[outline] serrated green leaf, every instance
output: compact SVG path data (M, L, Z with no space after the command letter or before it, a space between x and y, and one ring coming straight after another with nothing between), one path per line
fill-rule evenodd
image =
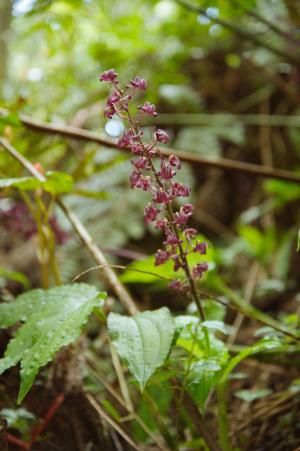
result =
M91 295L93 289L96 297L97 293L97 289L87 284L81 283L82 284L65 285L51 288L47 290L39 289L34 289L26 292L16 297L13 301L0 304L0 328L7 328L19 321L25 322L35 313L37 313L41 310L66 298L74 296L75 299L80 298L89 290Z
M0 361L0 374L9 368L21 361L21 385L17 402L21 402L33 384L36 375L41 367L51 361L54 355L60 348L69 344L78 338L82 328L93 309L98 306L106 298L106 293L99 293L95 287L85 284L75 284L56 287L46 290L33 290L17 298L10 304L3 304L8 308L6 314L6 322L12 324L17 320L27 321L17 332L15 337L10 342L3 357ZM17 307L13 308L15 302Z
M142 391L151 376L165 361L170 351L175 329L174 322L169 310L165 307L158 310L139 313L132 317L127 317L112 313L108 316L108 327L110 336L121 358L128 367L132 374L138 382L141 390Z

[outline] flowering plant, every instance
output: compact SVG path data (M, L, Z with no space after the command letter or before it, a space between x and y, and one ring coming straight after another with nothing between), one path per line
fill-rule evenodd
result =
M207 263L203 262L190 267L187 257L191 251L206 255L206 242L194 242L198 230L188 226L188 221L193 213L193 205L187 202L178 209L175 208L175 200L180 197L187 198L190 194L190 188L186 185L175 180L176 173L181 167L181 162L178 156L171 154L168 158L162 155L159 145L163 143L168 143L169 139L167 132L159 128L153 130L150 142L146 142L143 132L139 125L141 115L157 116L156 107L148 101L138 107L134 114L131 108L131 102L136 92L146 90L147 86L146 80L139 76L132 79L122 89L119 85L118 75L113 68L104 72L100 77L100 81L108 82L115 90L109 95L104 113L107 118L112 118L115 114L126 123L127 128L118 142L119 148L129 148L134 156L131 162L133 168L130 177L131 188L148 191L152 199L144 209L144 219L146 224L153 223L156 228L161 230L165 236L162 248L155 253L155 266L161 265L169 260L173 260L173 268L175 272L182 268L186 277L186 283L177 278L170 282L170 287L176 290L184 290L189 292L197 306L201 319L205 319L204 311L197 292L196 281L201 278L208 268Z

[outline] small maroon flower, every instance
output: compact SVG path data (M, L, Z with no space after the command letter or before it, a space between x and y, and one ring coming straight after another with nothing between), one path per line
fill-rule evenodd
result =
M201 278L204 272L206 272L208 269L208 264L204 262L195 265L192 270L192 276L194 279Z
M105 81L115 83L117 84L118 82L117 78L118 74L116 73L114 69L109 69L101 74L99 78L101 82L102 81Z
M173 198L178 196L183 197L188 197L190 194L190 188L182 183L176 182L172 184L171 189L171 195Z
M155 145L153 144L147 144L145 147L145 149L147 153L148 157L150 157L150 158L156 154L156 152Z
M160 189L156 191L155 195L153 197L153 201L156 203L163 203L165 204L169 202L169 197L165 191L163 191L160 187Z
M144 105L137 107L143 112L151 116L157 116L157 113L155 109L155 105L150 103L151 102L147 101L144 104Z
M169 163L171 166L176 168L179 169L181 168L181 162L179 158L175 155L170 155L169 158Z
M174 170L172 169L170 165L168 165L164 159L161 164L161 170L159 173L160 176L165 180L169 180L173 178L175 174Z
M178 279L176 279L172 280L169 284L168 287L176 291L182 291L184 287L182 281Z
M129 131L125 132L121 138L119 139L118 144L117 144L119 148L125 148L130 147L133 142L135 138L133 133L130 129Z
M165 263L166 262L170 259L170 253L165 250L158 249L158 250L155 254L155 266L158 266Z
M193 239L197 234L197 230L193 228L188 228L183 231L185 232L183 232L188 240Z
M167 219L165 218L161 218L157 220L155 226L157 229L164 230L169 226L169 223Z
M144 90L147 88L147 81L141 77L139 76L137 76L129 82L128 87L132 87L137 89Z
M186 215L189 216L191 216L193 214L194 208L192 204L186 204L180 208L180 212L181 212Z
M144 218L146 223L149 223L155 220L159 211L158 209L151 204L149 202L148 206L145 207L144 212Z
M145 191L148 191L150 189L151 185L151 180L149 176L147 176L141 175L139 179L136 183L135 186L136 188L140 188Z
M150 169L149 162L146 157L141 156L141 157L138 158L134 160L131 160L131 163L138 169Z
M114 93L109 96L107 102L107 106L111 106L118 102L120 100L121 96L121 94L117 91L114 92Z
M139 171L135 170L133 170L130 176L130 180L131 188L135 188L139 180L140 180L141 174Z
M182 212L176 212L174 215L174 222L176 226L180 228L180 227L185 226L188 220L188 216Z
M109 119L111 119L115 113L116 112L114 107L112 104L111 106L107 106L104 111L104 116L108 118Z
M163 243L163 244L168 245L175 246L182 243L182 240L178 239L176 235L173 233L167 233L167 238Z
M141 146L142 145L136 142L132 142L134 143L131 143L131 150L133 154L138 155L142 155L143 153L143 147Z
M169 136L165 131L161 129L158 129L154 132L153 137L154 141L165 143L167 143L169 140Z
M197 243L195 247L193 249L194 252L198 252L202 255L205 255L207 250L207 244L204 242L200 242L202 243Z

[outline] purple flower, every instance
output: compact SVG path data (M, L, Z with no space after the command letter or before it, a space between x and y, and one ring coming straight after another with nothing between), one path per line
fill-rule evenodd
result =
M131 188L135 188L137 183L139 180L141 176L141 173L139 171L135 170L133 170L130 176L130 180Z
M129 82L128 87L132 87L137 89L144 90L147 88L147 81L139 76L137 76Z
M112 104L111 106L107 106L104 111L104 116L108 118L109 119L111 119L115 113L116 112L114 107Z
M136 167L134 168L141 169L145 169L149 170L150 168L150 164L147 158L142 156L134 160L131 160L131 163Z
M158 250L155 254L155 266L159 266L159 265L163 264L169 260L170 256L169 252L168 252L165 250L158 249Z
M163 203L165 204L169 202L169 197L165 191L163 191L160 187L160 189L156 191L155 195L153 197L153 201L156 203Z
M176 226L180 228L180 227L185 226L188 220L188 216L182 212L176 212L174 215L174 222Z
M173 178L175 174L174 170L166 162L166 160L163 160L161 164L161 170L159 173L160 176L165 180L169 180Z
M167 239L163 242L166 246L167 245L175 246L182 243L182 240L178 239L176 235L173 233L167 233Z
M125 132L121 138L119 139L118 143L118 147L121 148L125 148L130 147L133 142L135 138L135 137L132 131L130 130L126 132Z
M180 208L180 212L181 212L186 215L189 216L191 216L193 214L194 208L192 204L186 204Z
M181 183L177 182L173 183L172 184L171 189L171 193L170 193L173 198L179 196L184 197L188 197L190 194L190 188L187 186Z
M172 280L169 284L168 287L176 291L182 291L184 287L182 281L178 279L176 279Z
M186 228L183 233L184 233L187 239L189 240L194 238L197 234L197 230L193 228Z
M157 116L157 113L155 109L155 105L149 103L151 102L147 101L144 104L144 105L137 107L143 112L151 116Z
M117 91L116 91L108 97L107 104L108 106L112 106L113 105L119 101L121 97L121 94Z
M170 155L169 158L169 163L171 166L176 168L179 169L181 168L181 162L179 158L175 155Z
M117 84L118 82L117 78L118 74L116 73L114 69L109 69L101 74L99 78L101 80L99 81L104 81L111 82Z
M158 129L154 132L153 137L154 141L165 143L167 143L169 141L169 137L167 133L163 130L162 129Z
M138 155L142 155L143 153L143 148L140 143L134 142L132 142L131 145L131 150L133 154Z
M193 249L194 252L198 252L202 255L205 255L207 250L207 244L204 242L200 242L202 243L197 243L195 247Z
M157 229L164 230L169 226L169 223L167 219L165 218L159 218L156 222L155 226Z
M201 278L204 272L206 272L208 269L208 264L205 262L203 262L195 265L192 270L192 275L193 279Z
M147 154L150 158L156 154L155 145L153 144L147 144L145 147L145 151L146 149Z
M156 207L149 203L148 206L145 207L144 212L144 218L146 223L149 223L155 220L159 211Z
M145 176L141 175L139 179L136 183L135 187L137 188L141 188L142 190L147 191L150 189L151 185L151 180L149 176Z

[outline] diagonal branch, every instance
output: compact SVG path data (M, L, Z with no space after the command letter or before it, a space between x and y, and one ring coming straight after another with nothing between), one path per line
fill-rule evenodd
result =
M273 178L296 183L300 183L300 176L289 171L281 169L276 169L269 167L244 162L221 158L216 160L204 157L187 152L169 148L161 149L163 155L168 156L175 153L181 160L194 165L205 166L216 168L227 171L242 173L257 177ZM110 139L101 137L99 134L79 128L68 126L54 125L54 124L31 119L30 117L24 115L20 115L20 119L23 125L28 128L35 131L44 133L57 134L73 139L92 142L111 148L117 148L116 142ZM127 149L118 149L127 152L131 149Z

